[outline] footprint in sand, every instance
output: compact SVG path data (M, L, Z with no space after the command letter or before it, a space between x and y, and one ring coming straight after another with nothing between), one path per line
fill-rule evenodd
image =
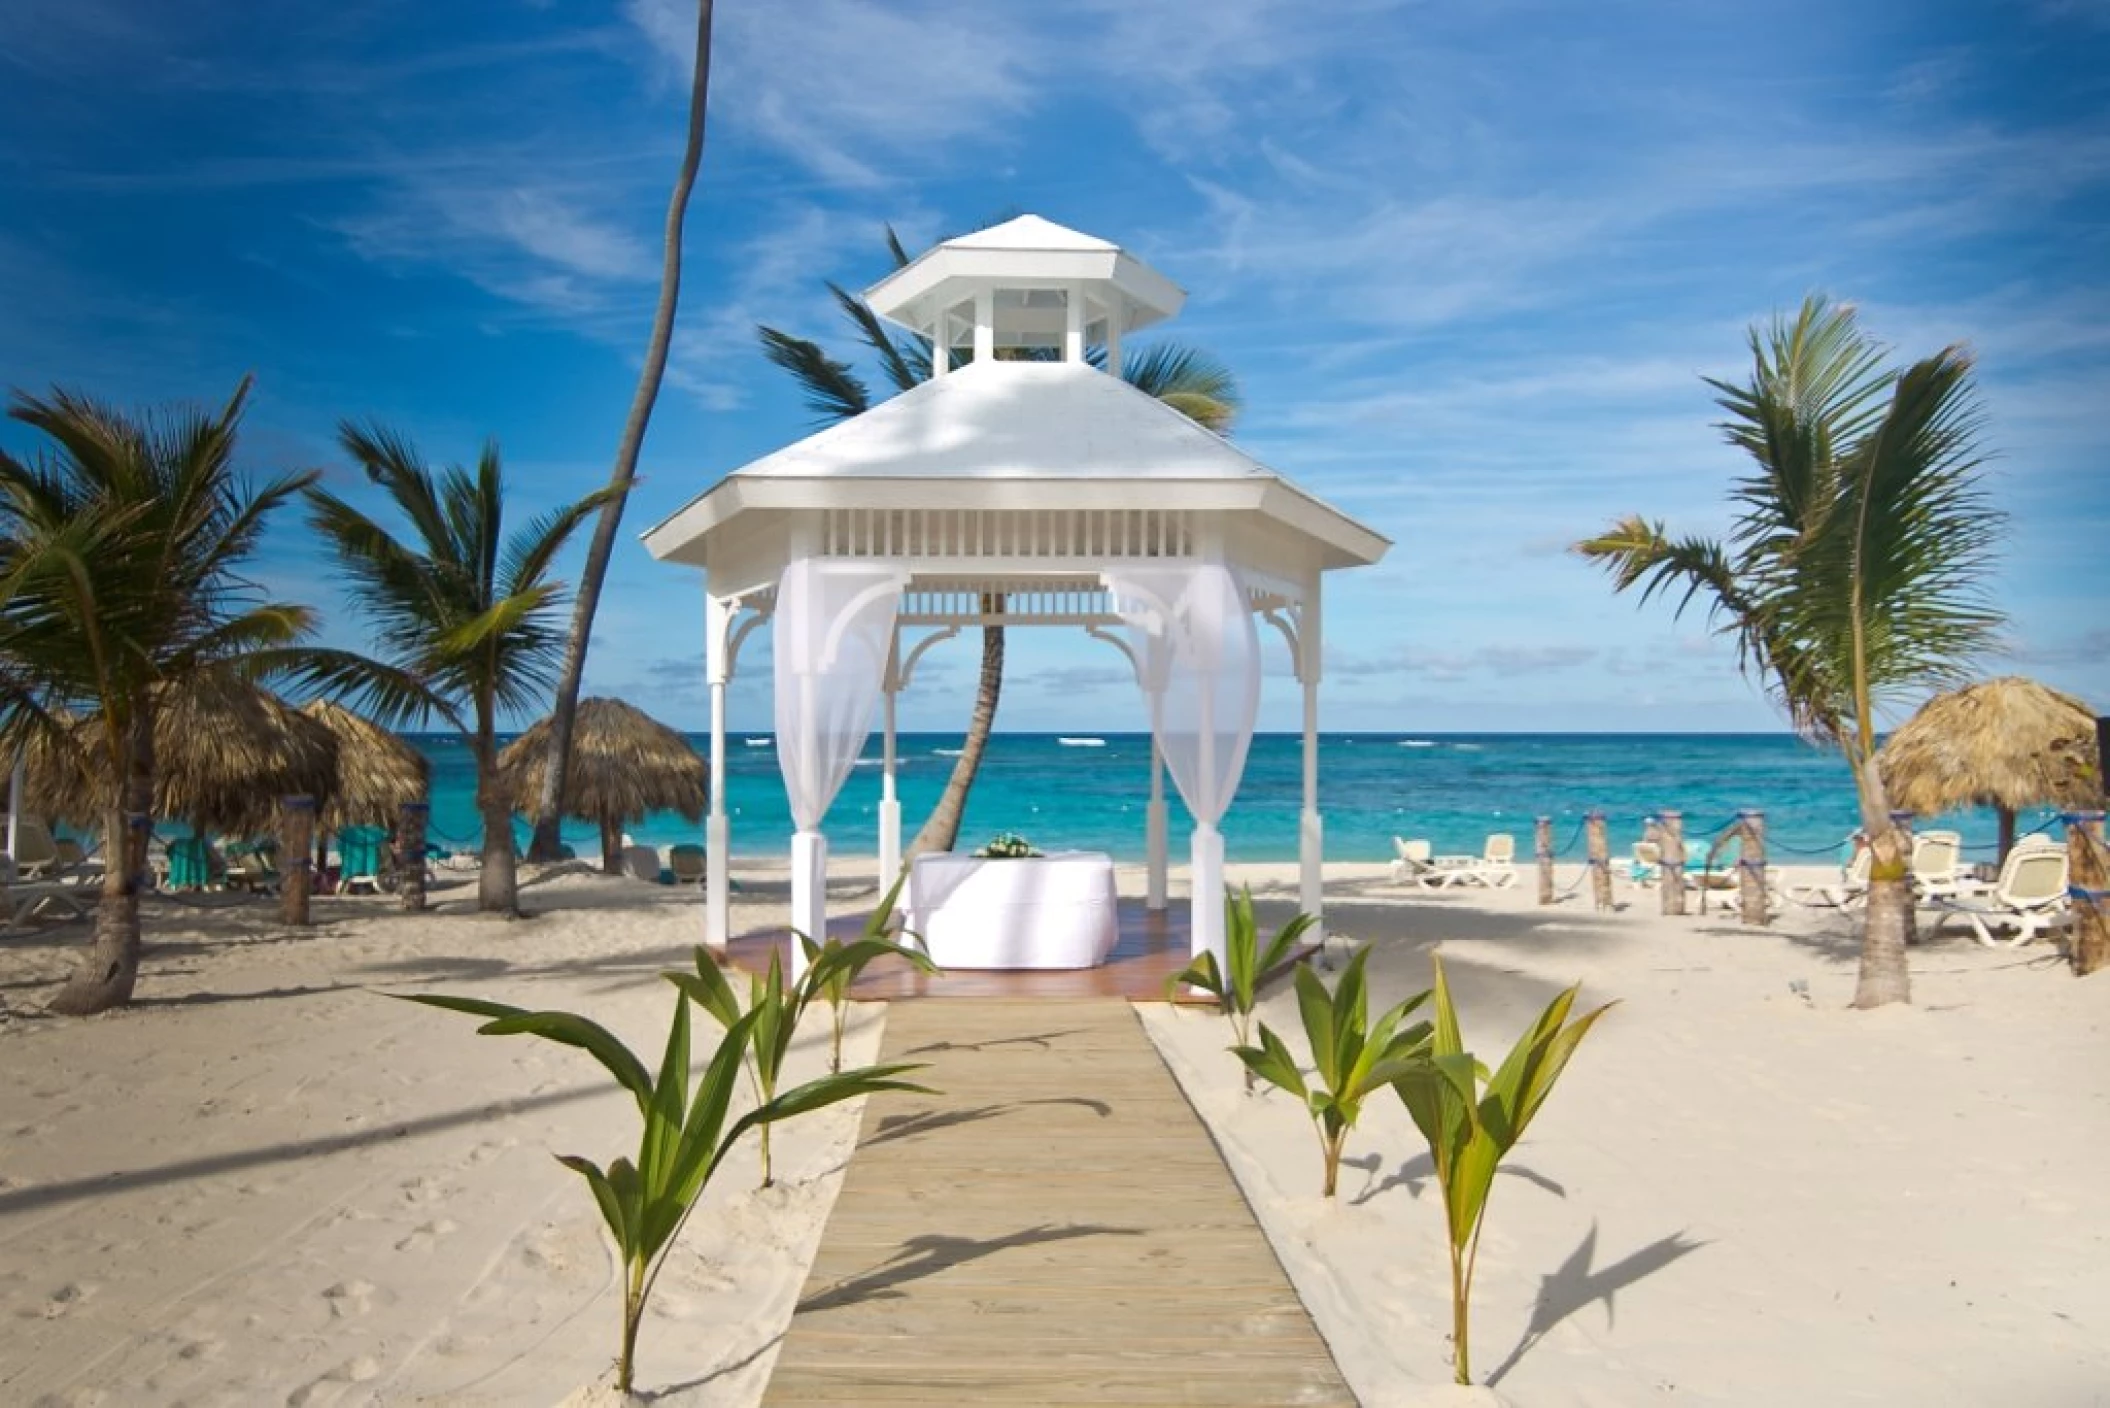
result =
M48 1320L62 1318L93 1296L97 1288L93 1283L69 1283L54 1293L41 1309L41 1317Z
M426 1205L442 1201L451 1195L451 1188L439 1180L419 1175L399 1185L404 1201L416 1205Z
M434 1250L440 1239L458 1230L458 1224L448 1219L440 1218L421 1225L400 1241L395 1244L395 1250L400 1253L429 1253Z
M484 1164L518 1147L518 1139L507 1138L502 1140L486 1141L475 1146L466 1157L465 1164L471 1166Z
M370 1382L380 1376L380 1364L370 1356L360 1356L336 1367L317 1379L291 1393L286 1400L288 1408L317 1408L340 1401L356 1385Z
M348 1318L369 1314L377 1288L363 1281L354 1280L333 1285L323 1292L333 1318Z
M216 1338L206 1337L187 1341L180 1344L176 1352L177 1359L188 1362L209 1362L221 1358L226 1348L225 1342Z

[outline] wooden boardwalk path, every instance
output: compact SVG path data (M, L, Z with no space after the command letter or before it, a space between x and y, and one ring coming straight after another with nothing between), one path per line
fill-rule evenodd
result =
M882 1059L931 1061L923 1077L941 1096L876 1098L868 1103L859 1144L765 1396L768 1404L1355 1404L1328 1352L1209 1138L1124 1001L896 1001L888 1011Z

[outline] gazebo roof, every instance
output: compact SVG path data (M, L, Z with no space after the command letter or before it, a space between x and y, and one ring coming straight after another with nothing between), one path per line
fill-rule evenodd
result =
M1044 511L1166 510L1243 517L1328 569L1376 562L1389 547L1389 540L1325 503L1187 416L1115 377L1084 364L993 361L965 366L738 469L642 536L654 557L707 568L730 523L750 513L827 510Z
M1003 288L1014 297L1027 296L1027 291L1089 285L1097 289L1105 308L1117 310L1120 332L1134 331L1178 314L1186 296L1178 286L1113 243L1065 227L1034 215L1023 215L999 225L942 242L865 291L866 302L880 316L926 336L936 328L943 313L983 288Z

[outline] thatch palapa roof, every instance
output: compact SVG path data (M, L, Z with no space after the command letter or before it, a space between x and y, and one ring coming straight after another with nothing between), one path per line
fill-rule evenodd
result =
M2081 700L2023 677L2006 677L1977 683L1934 697L1888 739L1877 757L1890 803L1923 816L1967 806L1989 806L2001 813L2003 851L2011 838L2014 812L2035 806L2094 807L2103 803L2101 760L2097 756L2093 713Z
M337 747L337 766L333 786L319 798L318 825L325 831L336 832L355 825L394 826L402 805L427 796L431 764L425 755L406 740L332 701L318 699L302 706L301 713L333 734Z
M186 822L217 832L246 835L276 831L280 799L288 794L324 795L333 784L338 768L338 744L331 732L259 687L225 674L204 674L165 688L155 719L155 817ZM80 826L100 825L114 790L100 742L101 719L91 716L73 725L66 745L47 737L29 750L28 805Z
M699 821L708 798L707 764L682 734L616 698L587 698L579 703L562 807L564 815L600 823L604 837L604 850L614 831L655 811L674 811L690 821ZM538 805L550 751L550 719L540 720L499 754L500 788L518 810Z

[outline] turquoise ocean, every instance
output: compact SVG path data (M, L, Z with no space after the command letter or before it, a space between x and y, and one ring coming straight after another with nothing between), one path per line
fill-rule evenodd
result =
M1729 824L1741 807L1765 811L1770 852L1778 863L1823 863L1859 823L1849 771L1839 755L1783 734L1667 735L1337 733L1320 736L1320 797L1330 860L1386 861L1394 835L1428 838L1438 852L1478 851L1489 832L1509 831L1528 855L1535 816L1549 815L1561 856L1582 856L1581 821L1592 807L1606 811L1615 857L1640 838L1643 818L1662 808L1682 809L1690 845ZM1000 732L992 738L968 807L960 844L972 846L1001 831L1018 832L1043 849L1094 849L1131 861L1143 858L1150 749L1147 735L1074 737ZM1224 828L1228 859L1252 862L1294 860L1301 793L1301 740L1296 734L1258 735ZM734 855L784 855L792 825L772 742L765 734L728 736L726 792ZM434 761L432 826L438 843L466 849L479 837L470 753L451 737L413 736ZM960 742L957 735L903 734L898 741L898 783L907 842L942 790ZM827 817L825 827L835 852L875 852L881 745L875 734ZM702 840L702 827L666 813L630 827L636 841L660 846ZM1996 824L1993 813L1973 810L1943 820L1961 831L1972 859L1990 859ZM1173 855L1184 854L1187 818L1168 777ZM594 830L569 822L565 834L583 856L597 853ZM2024 832L2052 818L2047 811L2020 818ZM701 754L708 738L690 739Z

